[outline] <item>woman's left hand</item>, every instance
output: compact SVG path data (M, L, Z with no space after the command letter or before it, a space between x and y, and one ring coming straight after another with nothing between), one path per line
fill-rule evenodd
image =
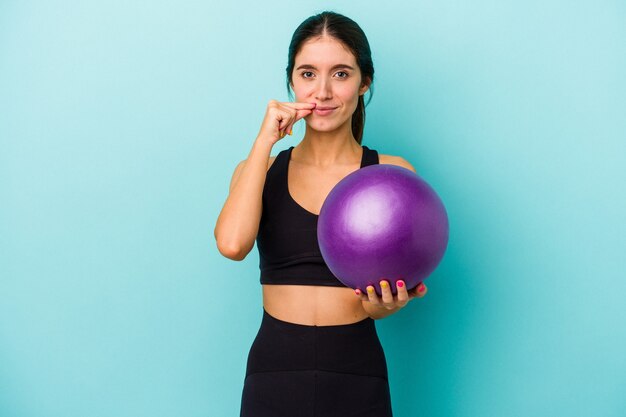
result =
M409 291L406 290L406 285L403 280L396 281L397 295L393 296L389 283L385 280L381 280L380 284L382 291L382 297L378 296L373 286L369 286L366 288L367 294L362 293L359 288L354 291L360 297L362 301L368 301L375 305L385 308L389 310L398 309L404 307L408 302L414 298L421 298L427 293L427 288L424 283L420 283L414 288Z

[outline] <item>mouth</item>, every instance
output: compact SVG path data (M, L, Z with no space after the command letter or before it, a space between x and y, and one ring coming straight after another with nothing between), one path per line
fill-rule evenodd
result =
M318 107L314 108L313 112L317 115L323 116L331 114L337 107L327 107L321 106L323 107Z

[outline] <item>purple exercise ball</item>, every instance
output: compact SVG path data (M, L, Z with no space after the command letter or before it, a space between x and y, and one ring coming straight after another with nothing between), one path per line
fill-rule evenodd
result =
M417 174L406 168L389 164L375 164L358 169L345 177L330 191L322 206L318 220L317 236L322 256L332 273L347 286L365 292L368 285L374 286L378 295L382 294L379 283L383 278L389 282L393 294L397 294L396 280L404 279L407 290L414 288L431 274L442 259L448 243L449 229L447 213L441 200L434 190Z

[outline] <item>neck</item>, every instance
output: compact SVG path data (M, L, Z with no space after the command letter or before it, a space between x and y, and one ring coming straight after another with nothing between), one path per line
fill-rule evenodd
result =
M297 153L297 159L304 163L324 168L331 165L349 165L360 161L362 156L362 147L356 141L352 133L349 123L346 129L342 128L329 132L318 131L306 126L306 132L302 140L294 149Z

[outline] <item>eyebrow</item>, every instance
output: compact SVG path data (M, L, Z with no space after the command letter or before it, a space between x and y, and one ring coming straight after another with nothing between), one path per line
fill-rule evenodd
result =
M354 68L353 67L346 64L337 64L330 68L332 70L340 68L344 68L352 70L354 70ZM296 70L305 69L312 69L316 70L317 69L315 66L308 64L302 64L304 65L300 65Z

